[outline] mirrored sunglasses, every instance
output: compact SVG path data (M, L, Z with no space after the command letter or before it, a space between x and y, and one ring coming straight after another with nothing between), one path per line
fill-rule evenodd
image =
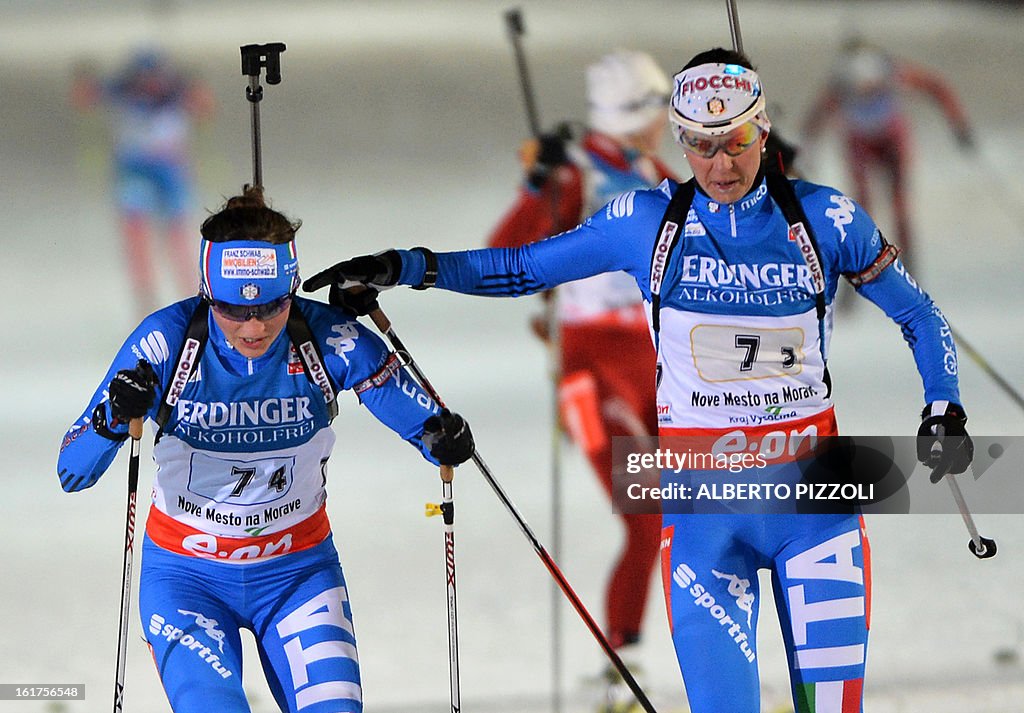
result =
M679 135L680 141L686 150L705 158L711 158L721 150L725 152L728 156L735 157L740 155L756 143L762 132L761 127L753 121L745 123L723 136L714 137L679 128Z
M239 305L213 300L208 300L212 308L219 316L234 322L246 322L253 318L263 322L282 314L290 305L293 295L290 293L266 303L254 305Z

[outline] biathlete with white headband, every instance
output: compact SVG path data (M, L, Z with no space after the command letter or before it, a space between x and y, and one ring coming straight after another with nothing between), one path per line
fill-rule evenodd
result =
M363 405L432 463L454 465L469 459L474 449L472 434L462 417L442 409L411 379L380 339L340 309L294 295L300 281L294 239L299 224L265 205L260 189L249 190L202 223L201 294L148 315L125 341L88 406L63 439L57 467L63 489L71 493L94 485L128 437L128 421L144 416L154 420L156 471L143 548L139 605L144 633L173 711L238 713L250 711L243 692L240 629L253 632L268 683L281 710L328 713L362 711L360 676L349 598L326 510L326 481L335 435L330 427L340 390L353 389Z
M607 271L624 270L633 277L645 303L656 348L659 434L663 440L684 435L719 445L725 436L756 446L770 433L829 435L837 433L826 363L832 326L832 302L841 275L901 326L922 378L925 404L917 454L928 462L941 427L948 436L961 435L957 446L934 453L955 473L966 469L972 454L959 397L955 346L944 317L906 271L869 216L854 201L833 188L765 175L761 158L770 127L760 80L746 56L720 48L699 53L676 75L668 113L695 179L682 185L667 179L656 188L623 194L566 234L521 247L434 254L424 249L394 250L341 262L306 282L305 289L356 284L429 286L486 296L518 296ZM692 713L756 713L761 710L756 632L759 603L758 570L770 570L789 662L795 709L801 713L861 711L869 615L870 573L867 538L857 512L688 514L663 512L662 567L672 636ZM794 205L804 213L799 223L785 217L782 207Z

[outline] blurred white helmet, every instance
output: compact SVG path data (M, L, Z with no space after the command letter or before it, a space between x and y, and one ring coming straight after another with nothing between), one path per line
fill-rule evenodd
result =
M759 77L755 71L736 64L711 63L698 65L681 71L674 76L674 88L671 98L669 117L679 131L691 131L713 136L722 135L755 118L767 129L767 119L764 114L765 102Z
M590 127L600 132L618 136L623 136L642 130L664 113L670 86L668 77L649 55L641 52L619 49L605 56L587 68L586 77Z
M890 79L894 71L893 65L890 57L880 49L862 41L850 42L842 54L835 73L846 86L856 91L866 91L885 83Z

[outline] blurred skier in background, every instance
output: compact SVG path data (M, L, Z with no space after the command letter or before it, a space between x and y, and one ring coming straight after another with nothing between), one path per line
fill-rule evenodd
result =
M93 68L83 65L76 67L72 85L72 105L82 111L106 110L109 115L113 155L113 180L126 261L138 312L147 315L159 302L152 235L160 232L166 235L166 249L176 280L176 291L183 297L196 293L196 283L193 258L196 249L191 226L194 181L190 145L194 124L209 119L215 110L212 94L204 84L180 71L160 52L149 49L137 51L119 72L107 79L101 78Z
M937 73L902 59L898 59L860 37L853 37L845 42L822 91L814 101L804 120L803 133L807 142L813 141L834 117L843 136L847 164L853 183L853 197L868 211L872 210L869 187L869 174L876 169L884 174L892 200L892 218L895 228L894 243L901 248L903 261L912 267L915 249L910 214L908 184L912 147L912 125L903 105L904 96L915 92L925 94L939 106L952 129L961 149L971 150L975 145L969 120L952 87Z
M566 126L525 143L521 154L526 174L515 201L488 237L489 247L519 247L568 230L619 195L636 189L652 187L673 174L656 156L667 128L668 77L648 54L621 49L608 54L587 68L588 129L574 142ZM612 272L565 284L544 294L547 311L531 320L533 331L556 351L559 411L562 425L589 461L604 491L611 497L613 486L612 437L648 437L657 434L656 403L653 375L655 360L640 296L631 277L623 272ZM606 637L621 655L640 640L645 606L658 551L661 519L655 514L621 514L626 541L611 569L605 589ZM601 711L625 711L634 700L612 666L604 676L608 684Z

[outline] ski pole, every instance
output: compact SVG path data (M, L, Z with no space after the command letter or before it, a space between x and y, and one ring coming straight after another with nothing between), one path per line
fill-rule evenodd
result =
M246 90L246 96L251 106L251 125L252 145L253 187L262 187L262 172L261 139L259 104L263 97L263 89L260 83L261 69L266 68L266 80L268 84L275 85L281 83L280 62L280 55L287 47L282 43L271 43L262 45L253 44L240 46L241 56L242 74L249 77L249 84Z
M441 504L427 503L426 512L427 517L438 515L443 517L446 575L450 678L451 712L457 713L461 710L459 672L458 636L454 531L454 506L452 490L452 483L454 476L453 466L441 465L440 474L442 485L442 500Z
M473 452L472 460L496 495L515 520L523 534L530 542L534 550L575 609L646 713L657 713L652 704L636 680L607 639L558 566L541 543L509 497L497 481L477 450ZM444 403L395 331L391 322L378 306L368 314L379 331L386 336L399 356L403 358L405 364L429 395L440 405Z
M542 133L535 95L521 40L525 32L522 12L518 8L506 11L505 16L507 30L512 43L530 131L534 139L540 140ZM552 134L566 141L573 138L573 121L562 121L555 126ZM556 231L561 231L562 227L558 225L557 214L553 212L557 206L557 201L552 201L553 226Z
M114 713L123 712L123 699L125 675L129 611L131 595L133 552L137 493L139 474L140 448L140 440L143 434L143 418L135 418L129 422L129 433L131 441L128 469L128 487L126 513L126 531L122 579L119 629L113 707Z
M540 124L535 101L535 97L528 68L522 48L521 38L524 33L524 27L521 10L517 8L506 11L505 18L509 36L511 40L518 69L518 74L523 94L530 130L534 137L539 137L541 133Z
M545 303L545 318L549 342L548 349L550 366L551 394L551 498L552 548L555 558L562 552L562 447L563 433L559 393L562 374L561 365L562 331L558 318L558 291L551 291ZM562 629L561 602L557 585L551 587L550 602L552 621L551 645L552 671L552 703L553 713L562 713Z
M454 470L453 466L441 465L440 474L442 482L442 502L438 504L428 503L426 507L426 516L442 515L445 549L450 676L451 709L453 713L459 713L461 708L460 691L456 583L454 539L454 507L452 485ZM410 369L418 381L439 406L444 407L444 403L394 332L388 319L378 306L369 313L372 320L379 331L387 336L399 357ZM352 288L351 292L359 292L366 288Z
M562 434L558 392L560 380L561 331L557 311L557 291L551 289L544 297L544 321L547 334L552 388L551 493L552 550L557 557L562 548L561 514L561 448ZM535 96L522 44L525 28L521 9L508 10L504 17L516 60L529 126L535 140L539 141L541 132ZM552 708L555 713L562 713L561 691L562 687L561 620L560 596L557 587L552 587L551 595L552 639ZM561 230L558 206L561 197L559 188L556 184L549 194L549 209L554 233ZM555 132L564 138L569 138L570 133L567 126L563 124Z
M1008 396L1021 408L1024 409L1024 396L1018 391L990 365L988 361L956 330L950 325L950 331L956 343L1002 390Z
M992 558L998 550L994 540L980 536L969 509L954 475L949 472L949 464L940 464L932 470L931 479L933 483L945 477L949 485L954 499L971 538L968 544L969 551L980 559Z
M733 48L736 52L742 53L744 52L737 7L736 0L727 0L726 2Z

